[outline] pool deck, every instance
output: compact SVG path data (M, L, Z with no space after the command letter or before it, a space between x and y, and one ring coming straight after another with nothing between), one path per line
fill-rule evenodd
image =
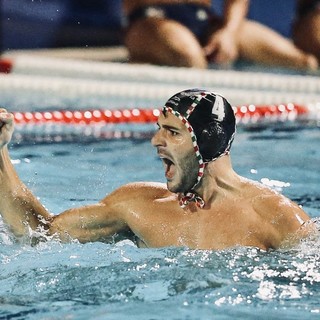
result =
M128 54L127 49L123 46L109 46L107 47L101 47L79 48L66 48L44 49L30 49L16 50L8 51L3 54L3 57L12 58L22 55L38 56L42 56L55 58L72 59L79 59L97 61L122 62L128 61Z

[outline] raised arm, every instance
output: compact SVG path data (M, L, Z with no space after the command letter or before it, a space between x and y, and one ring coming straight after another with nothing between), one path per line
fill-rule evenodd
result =
M11 162L8 151L7 146L11 139L14 127L13 115L0 107L0 212L5 222L16 236L20 237L26 234L27 225L34 229L35 229L39 226L43 226L50 220L51 216L48 212L37 199L23 183L19 178Z
M14 127L13 115L0 107L0 212L4 221L10 228L16 237L28 236L28 229L36 230L40 228L49 232L49 234L56 234L63 240L77 239L82 242L102 240L108 240L118 233L130 231L126 223L122 218L126 213L126 206L119 207L113 204L126 201L127 193L119 191L113 193L97 204L85 206L77 209L71 209L64 212L59 215L51 215L19 178L11 161L8 151L7 146L11 139Z

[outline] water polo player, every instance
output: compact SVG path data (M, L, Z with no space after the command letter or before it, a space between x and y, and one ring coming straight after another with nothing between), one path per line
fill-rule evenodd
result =
M199 165L198 173L196 171L193 178L191 174L191 180L195 180L191 188L186 185L184 187L184 196L179 203L184 206L190 201L195 201L202 207L204 204L200 197L195 195L192 191L199 183L202 177L206 163L216 160L219 157L228 154L234 137L236 126L234 113L230 104L222 97L216 94L202 90L196 89L180 92L169 99L163 109L164 116L168 112L172 113L180 119L186 127L191 136L196 159Z
M158 130L153 137L152 142L164 164L167 183L143 182L127 184L113 191L97 203L67 210L59 214L53 215L45 208L19 178L10 158L7 146L11 139L14 126L13 114L4 109L0 109L0 212L5 222L10 228L17 238L25 237L29 238L40 233L57 237L64 241L77 238L80 242L101 241L108 242L126 238L132 240L140 247L154 247L181 246L197 249L221 249L237 246L251 246L266 250L279 248L284 245L294 245L299 239L316 231L308 215L296 204L277 192L259 183L240 176L232 169L230 149L235 133L235 119L232 108L225 98L210 91L199 89L193 89L179 92L168 100L158 118Z

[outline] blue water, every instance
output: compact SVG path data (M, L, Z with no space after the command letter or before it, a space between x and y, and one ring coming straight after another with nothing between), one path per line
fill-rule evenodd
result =
M219 251L191 250L184 248L138 249L129 241L112 244L96 243L80 244L76 242L63 244L51 240L33 247L27 244L16 244L1 224L0 271L0 319L189 319L320 319L320 240L316 239L303 242L294 250L286 251L265 252L252 248L234 248ZM134 181L164 181L163 168L148 140L121 139L51 144L26 142L12 145L10 152L20 176L51 212L56 214L68 208L98 201L111 191L124 183ZM312 218L320 217L320 205L319 190L320 174L319 127L293 130L272 130L252 131L239 130L232 149L233 164L239 174L268 184L302 205Z

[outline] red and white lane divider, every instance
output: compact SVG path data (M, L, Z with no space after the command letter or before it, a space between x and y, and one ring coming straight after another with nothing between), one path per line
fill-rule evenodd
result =
M13 65L13 61L10 59L0 59L0 73L10 73L12 71Z
M47 123L66 124L80 124L109 123L150 123L156 122L159 113L159 109L141 109L133 108L135 109L113 110L101 110L97 109L93 110L79 110L73 111L67 110L55 111L33 112L13 112L16 124L43 124Z
M74 111L70 110L26 112L14 112L14 116L16 124L44 124L48 123L65 124L91 124L100 123L104 124L113 123L153 123L157 121L161 108L152 108L144 109L132 108L134 109L110 110L103 110L99 109L91 110L78 110ZM300 117L308 118L310 114L310 108L306 106L289 103L290 104L268 105L262 105L258 106L252 105L234 107L235 115L238 123L258 123L261 121L268 121L272 122L281 121L294 121ZM320 113L318 111L318 119Z
M314 117L310 108L310 107L303 105L291 103L286 104L270 105L258 105L260 106L253 105L233 107L238 124L258 124L262 122L290 122L295 121L299 119L309 119Z

